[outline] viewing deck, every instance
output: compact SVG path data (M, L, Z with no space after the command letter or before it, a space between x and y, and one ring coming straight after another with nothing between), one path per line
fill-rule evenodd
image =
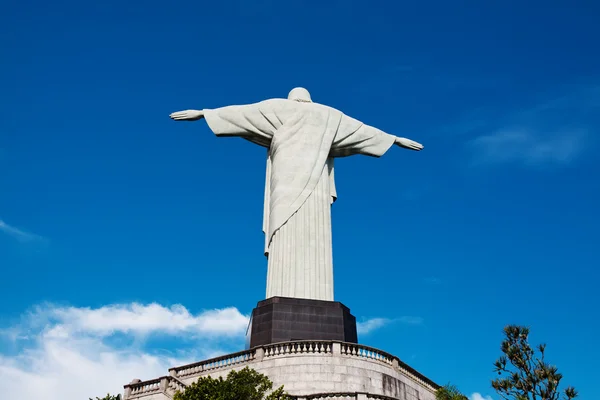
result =
M146 381L135 380L125 386L124 399L162 400L171 399L177 391L184 391L187 386L202 376L224 377L232 370L238 370L247 366L269 377L276 388L282 385L289 394L298 400L337 399L370 399L435 400L434 395L438 385L403 362L398 358L385 352L366 346L350 343L331 341L294 341L261 346L244 351L169 369L169 375Z

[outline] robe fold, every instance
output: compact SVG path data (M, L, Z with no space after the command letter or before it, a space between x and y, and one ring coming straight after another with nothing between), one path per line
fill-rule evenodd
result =
M333 300L333 272L330 206L337 196L335 188L333 158L360 154L378 157L384 154L394 143L395 137L345 115L336 109L315 103L306 103L283 99L272 99L249 105L230 106L203 111L209 128L218 136L238 136L267 148L267 159L263 229L265 236L265 254L268 258L267 285L267 298L275 296L328 300Z

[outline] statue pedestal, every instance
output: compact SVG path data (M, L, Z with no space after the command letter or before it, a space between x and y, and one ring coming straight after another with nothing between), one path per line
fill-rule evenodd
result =
M329 340L353 343L358 343L357 336L356 320L348 308L339 302L281 297L273 297L259 302L253 311L248 329L249 337L247 343L248 348L282 342L305 340Z

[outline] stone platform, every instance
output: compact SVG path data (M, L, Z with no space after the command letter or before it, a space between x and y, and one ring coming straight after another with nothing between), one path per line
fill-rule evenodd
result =
M184 391L187 386L201 377L209 375L214 378L224 377L232 370L237 370L248 367L268 376L273 382L275 388L284 385L284 389L295 399L300 400L336 399L353 400L373 399L388 400L398 399L405 400L435 400L435 392L439 386L394 356L376 349L352 343L318 340L320 341L295 341L266 345L212 359L169 369L169 375L146 381L136 380L125 386L124 400L170 400L178 390Z
M356 319L350 312L349 308L339 302L283 297L272 297L258 302L257 307L253 310L249 326L249 339L248 348L282 342L305 340L332 340L353 343L358 343L357 336Z

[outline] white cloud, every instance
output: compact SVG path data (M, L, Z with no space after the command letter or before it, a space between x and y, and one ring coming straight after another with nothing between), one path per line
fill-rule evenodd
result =
M16 356L0 356L0 386L6 399L32 400L37 399L57 400L61 399L72 400L102 397L109 392L113 394L122 393L122 385L134 377L142 377L147 379L164 375L169 367L175 365L165 357L149 355L139 351L120 351L107 346L97 339L84 339L64 340L44 337L39 342L39 347L27 350Z
M197 315L192 315L185 307L178 305L167 307L154 303L146 305L132 303L132 304L104 306L96 309L71 307L59 308L46 307L37 309L34 318L46 318L59 321L48 334L52 334L69 336L74 333L91 333L101 336L107 336L119 332L136 335L160 332L173 335L178 334L223 335L239 335L244 333L248 323L248 317L241 314L237 309L232 307L218 310L209 310Z
M42 237L19 229L10 225L6 223L2 220L0 220L0 231L1 231L7 234L20 241L27 242L29 241L42 239Z
M34 400L42 398L46 400L77 400L104 396L108 392L113 394L122 393L124 384L134 378L149 379L168 374L168 368L225 353L220 347L225 346L232 351L240 350L248 318L234 308L205 311L195 315L180 305L166 307L156 304L143 305L134 303L107 306L98 308L57 307L50 305L38 307L24 316L21 323L1 331L10 344L2 350L0 346L0 386L6 399ZM150 338L157 335L161 336L185 335L196 339L191 342L183 340L178 341L179 351L149 350L147 343ZM122 336L133 338L133 343L124 344L117 339Z
M467 142L468 149L472 151L472 160L474 164L506 164L511 163L534 167L567 165L582 156L587 147L596 146L596 136L600 122L600 86L595 84L582 84L580 85L557 85L540 94L536 101L528 104L519 101L513 102L514 108L484 106L467 113L458 121L447 128L451 132L474 135L475 139Z
M414 325L418 325L423 323L423 319L421 317L404 316L397 318L393 319L385 318L372 318L361 322L357 322L357 333L365 335L390 324L396 322L400 322L405 324Z
M382 318L372 318L365 321L359 322L357 324L357 330L358 334L367 334L384 326L389 324L391 321L390 319Z
M585 144L585 134L581 131L567 131L554 134L537 134L527 130L504 130L488 135L479 137L470 142L470 147L473 152L474 163L480 164L521 163L526 165L537 166L547 164L567 164L574 160L583 151Z
M493 400L491 396L485 396L485 397L479 393L475 392L469 398L469 400Z

